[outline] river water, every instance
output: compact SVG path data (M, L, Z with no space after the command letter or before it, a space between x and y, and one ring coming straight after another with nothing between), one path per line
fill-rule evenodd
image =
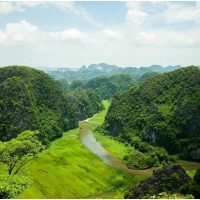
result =
M82 121L80 122L79 123L80 132L79 134L79 138L82 144L83 144L92 152L98 156L101 160L107 164L115 167L122 170L128 172L129 174L140 175L138 174L148 173L146 174L152 173L152 169L143 170L129 169L125 163L119 159L113 154L105 149L96 139L92 131L90 122L86 121Z

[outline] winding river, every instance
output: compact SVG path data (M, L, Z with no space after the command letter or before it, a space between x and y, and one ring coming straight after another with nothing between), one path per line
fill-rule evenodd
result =
M105 163L114 167L122 170L127 172L132 175L133 174L137 174L152 173L152 169L143 170L129 169L125 163L119 159L113 154L105 149L95 138L91 128L91 122L90 122L87 120L79 122L79 130L80 128L79 138L82 144L84 144L89 150L95 154Z

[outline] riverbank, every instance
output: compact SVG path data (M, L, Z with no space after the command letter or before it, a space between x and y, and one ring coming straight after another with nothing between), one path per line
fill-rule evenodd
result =
M129 150L129 146L127 146L123 143L120 142L116 140L112 137L108 135L104 135L100 133L96 132L94 132L94 135L96 139L106 150L115 155L121 160L123 160L123 157L127 154ZM108 110L110 105L109 101L105 101L104 99L103 103L105 108L105 110L100 112L97 116L95 115L90 119L86 122L92 122L90 125L92 129L96 129L95 128L98 124L102 124L104 122L105 116ZM200 164L199 162L181 161L181 160L176 164L180 164L187 172L191 177L193 176L197 168L200 168ZM133 170L132 174L138 175L142 176L147 177L151 175L153 171L153 168L145 170Z

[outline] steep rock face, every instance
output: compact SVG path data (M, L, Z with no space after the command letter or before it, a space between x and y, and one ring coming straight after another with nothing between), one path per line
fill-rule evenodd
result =
M136 130L143 139L155 145L163 146L172 153L180 153L184 158L200 160L199 159L200 127L200 70L196 67L188 67L160 75L148 80L137 89L133 88L129 91L123 94L114 96L105 121L105 130L110 134L118 135L119 134L126 135L126 133Z
M0 68L0 140L8 140L14 137L19 133L23 131L28 129L32 130L39 129L44 131L44 129L48 130L49 134L55 134L50 131L56 127L62 129L67 130L76 126L75 120L72 116L72 112L70 109L67 101L62 94L59 88L53 79L45 73L38 70L27 67L17 66L11 66L9 67Z

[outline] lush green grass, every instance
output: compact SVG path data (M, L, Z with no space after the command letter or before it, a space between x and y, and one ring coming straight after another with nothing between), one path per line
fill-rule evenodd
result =
M192 176L194 176L197 169L198 168L200 168L200 163L198 162L193 162L185 161L181 161L177 164L180 164L186 171L188 175L192 178L194 177Z
M94 123L101 124L103 123L107 112L110 105L110 102L107 100L103 100L103 102L102 102L105 108L105 109L101 111L97 114L93 116L94 117L89 120L89 121Z
M78 128L65 133L63 137L57 140L51 144L50 148L42 152L37 159L32 162L30 166L26 167L23 173L27 173L28 175L33 181L32 185L27 189L24 192L19 198L80 198L102 196L110 191L114 191L121 185L123 185L127 177L126 174L103 163L99 158L89 151L86 147L82 145L77 137L78 135ZM116 195L116 198L122 198L124 194L120 193Z
M100 142L102 146L110 152L117 156L118 158L122 160L124 156L128 154L128 153L131 149L131 147L127 146L124 145L126 144L116 141L118 140L114 140L111 136L104 135L100 133L95 132L95 138Z

